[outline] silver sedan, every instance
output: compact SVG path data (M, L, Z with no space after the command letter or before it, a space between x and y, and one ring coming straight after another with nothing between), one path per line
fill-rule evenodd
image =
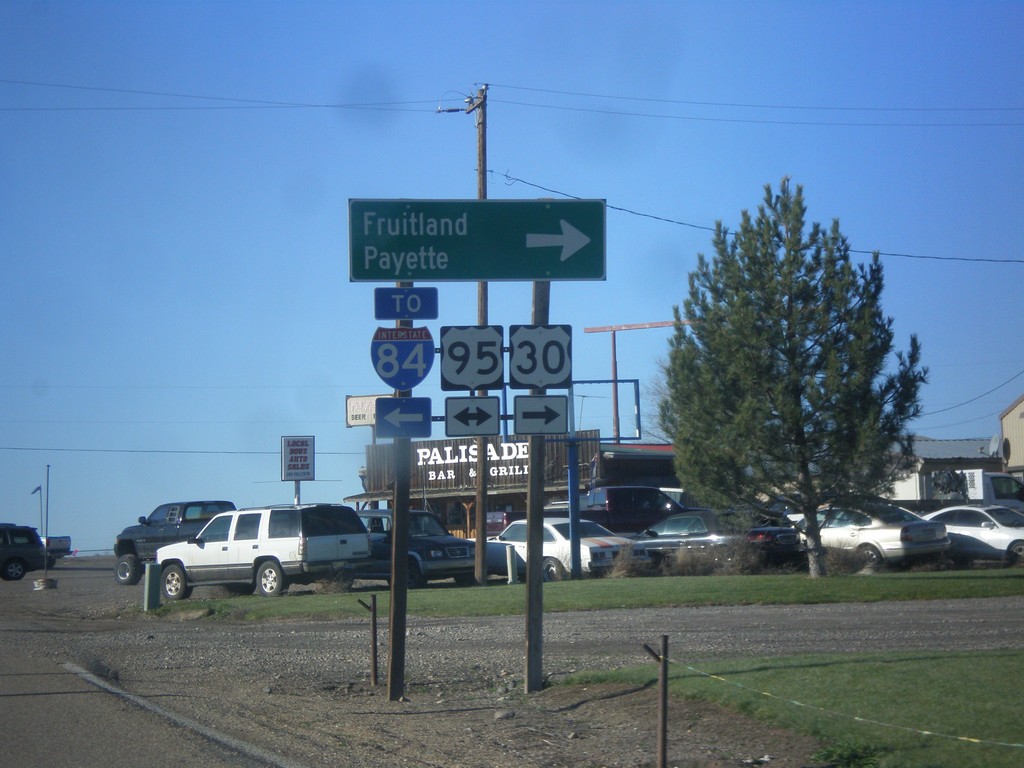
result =
M950 556L956 559L968 560L977 559L993 559L1012 564L1024 559L1024 514L1003 506L993 505L960 505L946 508L925 515L925 519L944 524L951 540Z

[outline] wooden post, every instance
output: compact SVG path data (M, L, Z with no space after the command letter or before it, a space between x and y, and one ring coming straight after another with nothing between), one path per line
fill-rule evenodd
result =
M543 518L545 475L545 444L543 435L530 435L529 440L529 463L527 507L526 630L526 693L543 689ZM550 282L538 281L533 283L533 324L544 325L548 324L550 301ZM530 394L543 394L545 390L532 390Z

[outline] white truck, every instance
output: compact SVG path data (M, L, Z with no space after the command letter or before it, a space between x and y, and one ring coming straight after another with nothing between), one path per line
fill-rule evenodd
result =
M895 504L920 512L960 503L972 503L1005 506L1024 512L1024 482L1009 474L988 472L981 469L936 471L928 475L914 475L896 482L891 497Z
M42 539L46 548L47 554L47 564L48 568L54 568L58 559L72 555L71 536L43 536Z

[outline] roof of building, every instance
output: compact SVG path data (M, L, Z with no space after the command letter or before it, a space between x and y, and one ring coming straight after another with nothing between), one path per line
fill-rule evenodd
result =
M939 439L917 436L914 439L914 454L918 459L931 460L942 460L965 459L972 460L992 458L990 451L991 438Z

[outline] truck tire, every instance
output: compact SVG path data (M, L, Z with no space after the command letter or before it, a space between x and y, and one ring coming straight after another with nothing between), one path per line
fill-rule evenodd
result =
M410 558L407 567L407 584L409 589L418 589L427 586L427 580L417 560Z
M174 601L186 599L192 594L192 588L187 583L186 575L182 567L176 564L171 564L164 568L161 575L161 594L164 600L169 601Z
M283 573L277 562L271 560L265 562L260 565L257 571L256 582L258 592L261 596L268 597L275 597L281 595L285 588L285 581Z
M6 581L14 581L22 579L26 572L26 567L24 562L17 558L13 558L6 561L0 570L0 578Z
M122 585L131 586L138 584L141 579L143 571L142 566L137 556L133 554L123 554L118 559L115 568L115 577L117 582Z
M1024 564L1024 541L1014 541L1008 547L1006 560L1009 565L1013 565Z

